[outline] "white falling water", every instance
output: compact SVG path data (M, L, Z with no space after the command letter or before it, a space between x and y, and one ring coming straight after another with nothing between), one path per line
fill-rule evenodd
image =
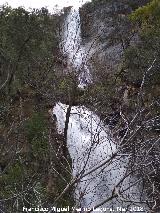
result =
M101 164L112 156L117 150L117 148L115 144L109 136L109 132L107 128L103 124L98 117L90 111L85 107L79 107L74 106L72 108L69 122L67 138L67 143L68 149L72 160L73 174L74 178L81 173L85 174ZM113 159L95 171L89 174L82 178L76 186L75 194L75 198L78 202L81 207L86 208L90 208L98 204L108 197L111 196L115 186L122 180L125 175L127 171L128 157L118 156ZM123 198L114 199L101 206L107 208L114 207L115 211L119 207L126 207L129 203L125 203L123 199L136 201L140 201L140 189L141 185L131 186L136 180L128 175L125 179L121 185L121 190L129 189L123 194ZM63 134L67 108L68 106L61 103L57 103L52 112L57 116L57 126L59 133Z
M71 112L67 135L67 146L72 160L73 176L75 177L80 174L84 175L95 167L99 166L113 155L118 149L109 134L109 130L107 129L96 115L85 107L73 106ZM119 155L93 172L86 175L80 179L76 186L75 193L75 199L81 208L80 212L84 212L83 208L90 208L102 202L111 196L114 190L116 185L123 179L127 171L129 158L122 155ZM89 72L86 62L86 53L85 49L81 44L80 17L78 9L72 8L67 17L65 26L63 52L68 56L69 66L73 66L79 74L79 86L83 87L89 82L91 82L91 78ZM118 212L116 208L121 207L125 207L131 202L125 202L126 200L139 201L141 196L140 193L141 184L139 184L132 186L133 182L138 181L129 175L120 185L120 191L126 190L122 197L115 198L100 206L106 208L103 212L113 212L108 209L110 208ZM68 106L61 103L57 103L52 112L57 116L57 126L59 133L63 134L65 125L66 113ZM95 212L102 212L100 209Z
M71 10L68 15L66 19L64 30L63 47L63 52L68 58L69 67L73 66L75 69L75 70L79 76L79 86L82 87L91 82L91 78L89 70L86 63L87 63L87 53L83 45L81 45L81 33L80 18L79 9L77 8L71 8Z

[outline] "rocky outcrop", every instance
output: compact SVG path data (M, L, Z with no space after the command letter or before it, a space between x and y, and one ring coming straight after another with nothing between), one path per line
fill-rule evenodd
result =
M87 46L88 44L93 47L94 51L91 51L91 58L90 62L93 70L98 70L102 72L108 72L116 70L117 66L120 62L124 51L129 45L133 45L137 40L137 34L133 32L131 24L128 18L128 14L129 14L138 7L146 4L149 0L144 0L140 1L136 0L120 0L122 1L116 0L109 0L105 1L98 1L98 3L94 2L85 4L80 10L81 20L81 30L83 42Z

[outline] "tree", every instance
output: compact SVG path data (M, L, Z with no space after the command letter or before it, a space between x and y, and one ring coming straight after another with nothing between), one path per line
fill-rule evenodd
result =
M57 136L56 131L55 122L50 119L48 113L51 104L54 104L55 97L60 97L59 92L59 86L62 79L62 73L63 63L57 63L57 59L59 54L58 47L59 35L57 33L62 15L50 14L47 9L43 8L39 10L35 9L28 11L21 7L14 9L4 4L0 9L0 96L1 100L0 105L0 129L1 137L0 148L1 152L0 159L0 211L9 212L22 212L23 208L37 207L37 203L40 207L52 206L54 198L60 192L62 187L70 178L70 169L67 162L63 159L62 149L63 137ZM64 197L61 201L61 205L69 204L72 200L72 195Z
M7 62L1 64L1 72L4 80L9 74L8 81L4 86L8 85L10 91L13 83L19 85L19 87L24 84L24 82L28 80L30 75L36 79L37 83L45 77L42 74L42 68L48 70L53 68L53 56L56 51L53 51L57 48L56 25L56 16L50 15L48 11L44 8L37 10L27 11L21 7L14 9L8 6L1 6L1 17L0 21L1 35L1 39L0 43L1 51L2 62ZM39 77L37 72L36 76L34 69L39 70ZM5 69L7 65L8 69ZM8 73L5 71L8 70Z

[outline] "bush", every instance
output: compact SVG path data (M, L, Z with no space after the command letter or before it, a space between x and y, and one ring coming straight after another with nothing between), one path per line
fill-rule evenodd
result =
M41 156L41 155L45 154L48 149L48 132L47 127L44 116L40 113L35 113L29 121L27 121L26 126L26 133L28 141L31 146L32 151L34 156L38 156L38 154L40 158Z

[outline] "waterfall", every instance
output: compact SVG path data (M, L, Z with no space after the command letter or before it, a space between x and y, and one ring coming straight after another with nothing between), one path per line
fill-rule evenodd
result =
M99 163L101 163L108 158L115 152L116 148L115 144L111 140L106 133L107 131L101 122L99 118L86 108L84 107L72 107L69 125L68 130L68 139L67 143L69 152L72 159L73 173L74 177L79 174L84 169L86 173ZM102 189L104 183L104 179L103 182L99 174L101 169L89 175L81 180L76 189L76 198L80 197L80 194L84 193L82 201L84 206L89 206L96 203L102 195L104 189ZM64 129L65 118L67 107L68 106L58 102L54 108L53 112L57 117L57 126L59 133L62 133ZM113 179L108 178L109 172L107 176L108 182L107 185L111 187ZM116 174L115 170L111 172ZM117 175L114 174L114 180ZM112 169L108 167L107 169Z
M79 87L84 87L89 83L91 82L91 78L88 66L87 65L87 53L84 46L80 43L82 43L81 38L81 29L79 9L73 7L67 16L65 23L64 30L63 40L62 49L63 53L67 56L68 60L68 67L74 67L79 77Z
M141 191L142 186L137 179L128 175L123 181L123 177L127 174L128 170L129 156L126 156L118 152L119 147L116 144L111 137L109 129L105 126L98 116L83 106L72 106L69 122L67 136L67 145L72 161L73 177L81 176L75 187L75 200L81 208L80 212L85 212L85 208L90 208L99 204L107 198L111 198L114 192L117 196L108 200L108 202L99 206L105 208L104 212L122 212L120 208L125 207L127 210L127 206L132 205L130 201L139 202L142 200ZM74 68L79 75L79 86L83 87L91 81L89 70L86 61L86 52L84 47L81 43L80 17L78 9L72 8L66 19L64 32L63 45L63 53L68 56L69 66ZM57 121L57 128L59 133L63 135L66 116L68 106L61 103L57 103L52 112L56 115ZM95 212L103 212L100 208ZM119 195L121 190L123 196Z
M105 162L115 154L117 150L115 143L109 135L109 129L105 127L102 121L92 112L83 106L73 106L71 112L70 119L68 129L67 140L67 144L68 148L72 161L73 176L75 177L80 174L84 174L85 175L81 179L76 186L75 194L75 198L83 208L90 208L100 203L107 197L111 197L115 186L121 181L127 172L128 158L118 155L111 160L107 163L103 164ZM130 204L129 202L125 203L123 199L136 201L140 201L141 197L140 192L141 184L136 184L136 187L134 184L137 180L129 176L124 179L121 185L121 191L126 191L123 194L123 198L114 198L109 201L101 207L107 207L112 208L113 206L115 210L119 207L125 207ZM52 112L57 116L57 127L59 134L63 133L67 108L68 106L61 103L57 103ZM85 176L88 173L94 168L96 168L98 165L104 165L97 169L93 172ZM83 197L81 196L83 193Z

